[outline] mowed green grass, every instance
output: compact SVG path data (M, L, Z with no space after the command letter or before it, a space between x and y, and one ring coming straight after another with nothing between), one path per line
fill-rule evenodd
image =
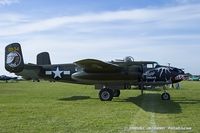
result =
M28 81L22 81L17 83L8 83L0 82L0 132L16 133L17 132L32 132L36 133L41 132L58 132L62 133L71 132L73 133L78 132L104 133L115 132L141 132L193 132L195 133L200 131L200 82L190 82L186 81L181 83L181 89L177 90L172 88L168 91L171 95L171 101L162 101L160 98L161 91L145 91L145 93L142 97L139 90L127 90L121 91L121 94L119 98L114 98L113 101L107 102L103 102L98 99L98 91L92 86L61 83L52 83L45 81L39 83L35 83ZM192 128L186 130L182 128Z

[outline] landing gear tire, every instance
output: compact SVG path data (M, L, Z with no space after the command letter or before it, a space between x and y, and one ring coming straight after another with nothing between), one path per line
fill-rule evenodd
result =
M170 94L166 92L165 92L161 95L161 99L164 100L170 100Z
M99 97L101 101L111 101L113 98L113 91L110 89L104 88L106 89L101 89L99 93Z
M120 90L115 89L114 91L113 89L113 97L119 97L120 95Z

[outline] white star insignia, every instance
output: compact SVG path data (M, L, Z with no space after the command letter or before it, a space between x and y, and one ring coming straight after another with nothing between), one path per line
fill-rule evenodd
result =
M56 69L56 71L51 71L55 74L54 77L55 78L57 77L62 78L61 75L62 72L63 74L63 71L60 71L58 66Z

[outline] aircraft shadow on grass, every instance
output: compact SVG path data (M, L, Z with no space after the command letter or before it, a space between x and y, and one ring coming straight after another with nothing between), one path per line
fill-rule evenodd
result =
M149 112L165 114L175 114L182 113L182 110L180 104L200 104L200 100L193 100L195 99L190 100L185 98L181 98L179 99L166 101L160 100L160 94L154 94L150 93L152 94L146 94L140 95L136 97L130 97L126 99L123 100L123 99L116 100L115 102L130 102L136 105L141 108L145 111ZM58 99L58 100L63 101L76 101L81 100L94 99L98 100L98 98L92 98L89 96L70 96L72 97L67 97Z
M174 101L180 104L192 104L190 105L195 104L200 104L200 100L193 99L189 99L185 98L187 99L184 98L183 99L179 99L175 100Z
M117 101L120 102L130 102L136 105L144 110L144 111L158 113L166 114L171 113L173 114L180 113L182 112L181 107L179 103L179 102L174 101L172 100L166 101L160 100L160 94L142 94L144 95L140 95L136 97L130 97L121 101Z
M65 101L73 101L84 100L91 99L91 97L89 96L70 96L72 97L67 97L58 99L58 100Z

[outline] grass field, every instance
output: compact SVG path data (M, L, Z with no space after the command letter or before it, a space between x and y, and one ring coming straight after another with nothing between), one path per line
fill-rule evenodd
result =
M161 91L145 91L145 93L142 97L139 90L126 90L121 92L121 96L110 102L103 102L98 99L98 91L92 86L68 84L64 83L52 83L43 81L39 83L35 83L26 81L22 81L17 83L8 83L0 82L0 132L6 132L10 133L19 132L32 132L36 133L41 132L66 132L71 132L73 133L80 132L102 133L117 132L125 133L134 132L192 132L196 133L200 131L200 82L188 82L186 81L181 83L181 90L172 89L168 91L171 95L171 101L164 101L160 100Z

